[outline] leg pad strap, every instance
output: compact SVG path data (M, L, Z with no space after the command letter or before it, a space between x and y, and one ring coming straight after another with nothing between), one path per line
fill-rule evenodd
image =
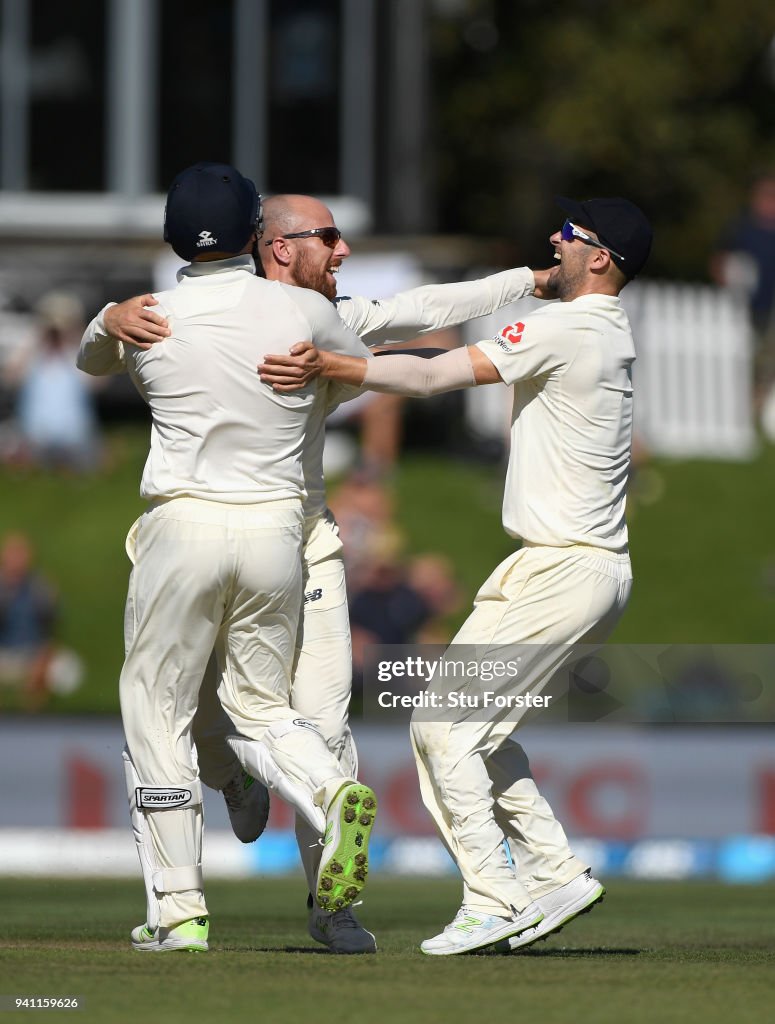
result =
M165 868L154 871L153 876L153 886L157 893L167 893L203 889L203 876L201 864L181 867Z

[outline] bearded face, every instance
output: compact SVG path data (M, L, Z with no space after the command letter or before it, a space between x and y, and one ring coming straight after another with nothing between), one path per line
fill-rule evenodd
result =
M307 244L299 246L293 266L293 276L295 285L317 291L331 301L336 297L337 289L336 274L342 259L336 259L333 252L317 239L309 239Z

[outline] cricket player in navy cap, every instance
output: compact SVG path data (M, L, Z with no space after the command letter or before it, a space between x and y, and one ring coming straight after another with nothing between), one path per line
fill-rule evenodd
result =
M237 730L229 743L246 770L288 799L324 844L314 891L320 907L349 907L364 886L368 869L368 841L376 809L374 793L342 769L316 726L290 707L290 686L298 621L302 604L303 449L316 386L292 396L276 396L258 381L254 367L261 354L309 336L338 353L370 354L320 294L256 277L252 256L260 229L261 201L253 184L228 164L200 163L180 173L173 182L167 198L164 235L179 257L192 262L179 273L177 287L155 296L171 330L164 344L126 352L123 364L152 413L150 450L140 488L150 507L131 529L126 546L133 563L125 619L126 657L120 680L121 709L127 744L124 754L132 821L146 888L147 920L132 931L132 945L139 951L207 950L209 923L202 882L202 797L191 727L203 674L213 649L219 662L219 698ZM109 372L111 366L95 367L82 351L78 362L94 372Z
M653 233L645 214L631 201L619 197L557 201L569 218L550 237L557 263L536 296L559 299L506 326L493 338L427 360L395 354L368 361L337 356L298 345L291 356L271 355L259 371L278 393L290 392L321 371L327 379L380 391L422 397L460 388L504 382L514 388L510 451L503 506L503 528L522 545L496 568L478 592L472 612L452 642L451 659L457 644L488 651L519 647L523 659L515 687L537 697L579 643L599 644L608 636L624 610L632 583L624 505L632 434L632 366L636 354L629 322L618 296L625 285L641 271L649 255ZM498 944L519 950L556 930L601 899L605 889L570 849L565 833L532 779L526 754L513 735L521 720L512 707L438 722L416 712L411 731L423 799L463 877L463 903L450 925L420 946L429 955L455 955Z

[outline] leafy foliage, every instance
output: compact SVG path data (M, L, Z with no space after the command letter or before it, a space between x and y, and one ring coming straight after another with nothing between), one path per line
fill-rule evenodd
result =
M655 0L636 5L606 0L569 0L552 4L503 0L467 0L456 19L438 19L434 29L438 176L442 196L441 227L518 238L515 248L521 260L550 262L546 236L556 212L551 199L557 193L578 196L624 194L642 205L657 226L657 241L649 272L681 277L704 277L710 248L723 225L743 203L752 171L775 163L775 9L770 0Z

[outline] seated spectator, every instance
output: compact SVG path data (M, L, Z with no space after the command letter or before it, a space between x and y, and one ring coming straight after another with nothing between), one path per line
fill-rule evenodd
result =
M426 601L409 583L405 564L400 557L400 545L394 535L385 534L374 537L367 559L362 562L358 589L351 594L349 603L353 656L353 693L362 692L365 649L371 645L401 645L415 642L419 631L431 619L432 611Z
M352 626L368 632L374 639L370 642L384 644L402 644L412 642L420 629L431 617L432 609L424 597L410 583L406 567L395 544L385 537L385 543L375 543L367 573L362 578L360 587L350 601L350 616Z
M52 690L62 693L72 691L80 682L82 670L80 660L74 653L57 648L53 637L58 609L58 600L53 588L33 567L33 551L27 536L14 531L5 536L0 547L0 686L20 688L24 710L37 711L43 706Z

